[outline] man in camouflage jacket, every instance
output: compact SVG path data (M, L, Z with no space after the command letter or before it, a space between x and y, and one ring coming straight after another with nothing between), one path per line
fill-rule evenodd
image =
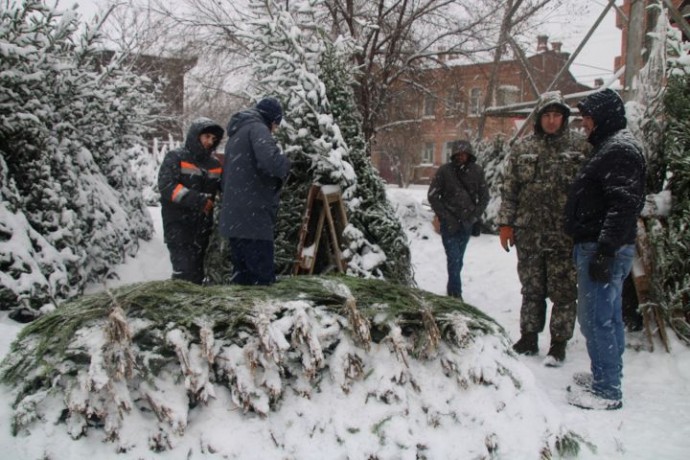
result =
M589 148L583 135L568 129L570 109L558 92L548 92L541 96L536 109L534 133L516 144L507 160L501 197L502 201L497 220L500 230L500 241L506 251L514 244L517 250L519 278L521 282L522 302L520 316L521 339L512 346L517 353L531 355L538 354L538 333L542 332L546 323L547 297L553 302L550 324L551 343L545 365L560 366L564 360L567 341L572 337L576 318L577 278L572 259L572 240L563 232L563 211L569 186L589 153Z

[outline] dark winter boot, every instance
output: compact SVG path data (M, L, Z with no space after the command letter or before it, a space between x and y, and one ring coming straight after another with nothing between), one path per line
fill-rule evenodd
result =
M562 366L565 359L567 341L552 340L550 346L547 356L544 361L544 365L548 367L558 367Z
M524 333L518 341L513 345L513 349L516 353L525 355L530 356L538 354L538 333Z

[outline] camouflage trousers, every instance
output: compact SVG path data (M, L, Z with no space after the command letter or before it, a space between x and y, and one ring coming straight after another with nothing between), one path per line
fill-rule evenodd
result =
M522 302L520 316L520 325L521 333L538 333L544 331L547 309L546 298L550 299L553 304L549 328L552 340L568 340L572 337L576 318L577 275L572 256L572 244L568 237L560 233L539 233L521 229L515 229L515 242L518 258L517 270L521 284Z

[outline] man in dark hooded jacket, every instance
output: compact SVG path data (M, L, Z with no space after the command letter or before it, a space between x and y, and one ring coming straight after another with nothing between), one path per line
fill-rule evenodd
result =
M234 114L228 124L227 129L229 138L225 149L224 170L222 182L223 197L220 215L220 233L229 240L233 268L232 283L245 285L267 285L275 282L274 251L274 232L279 204L280 191L289 173L291 163L275 142L272 133L280 125L283 112L280 104L275 98L264 98L251 109Z
M204 259L213 223L213 208L216 195L219 190L222 170L220 163L213 153L223 137L224 132L220 125L207 118L201 118L194 121L189 128L183 147L170 151L165 157L159 171L158 180L164 236L164 240L169 250L173 271L172 278L186 280L200 285L204 278Z
M462 299L461 271L463 266L464 255L470 236L473 224L479 220L489 201L488 191L483 170L476 162L476 158L473 153L472 145L467 140L457 140L452 145L452 153L449 162L439 167L430 185L428 192L428 199L431 206L440 221L440 231L447 259L448 280L447 285L447 295Z
M585 97L578 105L593 153L591 159L582 167L569 191L565 209L565 230L574 240L574 258L577 272L578 290L578 321L584 337L591 362L591 373L578 373L574 375L575 386L569 387L568 400L570 404L587 409L617 409L622 407L621 379L622 371L622 356L625 348L622 312L622 292L624 280L630 272L634 258L637 220L644 204L646 164L640 145L626 128L625 106L619 95L612 90L606 89Z
M501 197L501 205L497 219L499 226L501 244L507 252L514 243L518 260L517 270L522 287L522 301L520 315L520 338L512 348L518 353L532 356L538 353L538 335L545 327L548 297L553 303L549 327L551 342L544 364L551 367L561 366L565 358L567 341L572 337L576 318L576 272L571 262L572 242L563 232L563 210L569 186L590 150L583 135L569 129L568 122L570 109L558 91L544 93L540 98L536 110L534 133L516 144L507 158Z

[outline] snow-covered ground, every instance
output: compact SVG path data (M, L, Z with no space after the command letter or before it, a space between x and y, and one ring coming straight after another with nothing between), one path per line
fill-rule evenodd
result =
M541 365L550 341L548 329L540 335L540 355L535 357L521 357L555 405L561 409L569 427L585 435L596 444L597 455L584 451L582 458L651 460L656 459L677 460L690 458L690 349L679 342L671 331L671 353L663 352L660 342L655 343L655 352L637 351L628 347L624 355L624 376L623 380L624 408L619 411L586 411L569 406L566 401L566 389L574 372L589 370L589 363L584 340L576 323L575 337L569 343L565 365L560 368L551 368ZM471 240L467 250L463 272L463 297L498 321L508 332L513 342L519 338L520 285L516 270L517 260L515 251L506 254L495 235L482 235ZM416 280L421 288L439 294L445 293L445 258L439 236L427 231L428 239L411 238L411 246ZM389 193L397 203L409 200L418 202L425 198L426 188L419 187L410 189L391 189ZM626 336L629 345L645 343L640 332Z
M540 338L541 356L519 358L526 365L526 372L534 375L538 387L559 411L566 426L585 437L594 446L591 450L583 446L580 457L602 459L678 460L690 458L690 351L671 334L671 353L663 352L658 342L655 353L628 348L624 356L624 407L621 411L603 412L585 411L569 406L564 398L573 372L587 370L589 362L586 354L584 340L578 331L569 346L567 360L562 368L547 368L541 364L549 343L547 330ZM463 281L465 299L495 318L506 330L514 341L519 335L520 286L517 278L515 251L507 253L500 247L497 236L484 235L471 240L466 254ZM439 294L445 293L445 258L439 237L432 230L429 222L423 221L409 233L416 280L420 288ZM159 209L151 208L157 230L154 239L142 245L139 254L118 269L119 280L109 283L113 285L168 278L170 273L167 250L162 242ZM16 447L19 440L10 436L11 400L5 388L0 391L0 452L20 452ZM83 439L66 444L61 456L49 458L90 459L101 449L91 441ZM408 189L389 189L392 200L403 205L418 206L426 196L426 187L415 187ZM0 359L8 352L10 344L22 326L8 319L5 311L0 316ZM514 430L518 435L529 429L534 420L515 420ZM501 450L495 458L509 459L522 458L518 453ZM644 342L641 334L628 335L629 343L639 345ZM165 459L182 458L177 454L151 454L150 458ZM245 439L245 434L228 432L228 443L233 439ZM253 439L254 424L247 423L246 439ZM326 446L320 446L321 458L330 458ZM46 447L52 442L50 429L46 429ZM209 453L206 458L222 458ZM18 458L13 456L11 460L35 460ZM92 292L103 286L92 286ZM450 452L446 458L456 458ZM36 443L33 436L29 442Z

